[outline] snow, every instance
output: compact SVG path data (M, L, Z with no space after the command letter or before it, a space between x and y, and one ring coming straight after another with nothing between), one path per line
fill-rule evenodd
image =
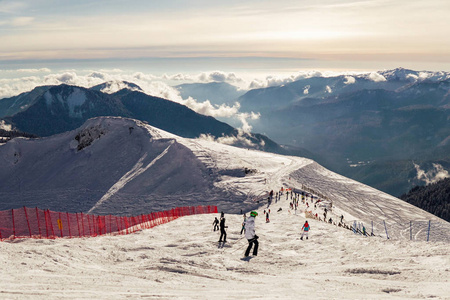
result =
M81 193L80 200L91 194L91 201L84 200L84 211L118 214L168 207L205 204L216 205L225 212L228 243L222 248L218 247L219 232L212 232L214 215L188 216L135 234L52 240L19 239L0 242L0 263L2 274L0 285L0 299L121 299L125 298L176 299L240 299L245 298L268 299L382 299L392 297L403 299L427 298L450 299L450 224L401 200L327 170L310 159L279 155L233 147L206 140L181 138L135 120L107 117L88 120L80 130L38 140L16 139L0 147L0 157L7 168L0 170L3 182L9 174L15 174L7 185L14 185L14 177L21 176L23 190L19 193L4 191L0 196L18 200L24 193L42 202L53 194L63 198L59 205L76 206L70 201ZM370 233L374 223L374 236L366 237L335 225L309 218L311 229L308 240L299 240L305 217L306 204L301 203L298 211L289 211L290 197L271 202L270 224L264 222L263 210L267 208L267 194L270 190L279 191L281 187L299 190L306 188L313 190L333 207L329 215L335 221L343 214L346 224L362 226ZM242 214L256 208L260 214L256 219L256 231L260 244L258 256L242 260L247 242L240 234ZM77 152L73 141L78 132L91 129L105 133ZM85 187L85 195L80 189L86 181L98 178L94 188ZM323 214L323 206L314 207L307 197L313 214ZM426 242L428 221L432 223L430 242ZM26 168L34 159L40 163L33 169ZM389 231L390 240L386 238L384 223ZM62 192L65 184L67 191L65 198ZM57 205L48 199L47 205Z
M242 259L247 243L239 233L242 220L240 215L225 215L228 227L228 241L223 248L218 248L218 231L212 232L213 215L201 215L184 217L163 225L129 235L107 236L88 238L45 240L24 239L0 243L0 257L2 273L0 284L1 299L108 299L139 298L162 299L297 299L301 298L318 299L384 299L390 297L401 299L449 299L450 291L449 277L450 265L450 256L447 243L429 243L420 241L394 240L377 237L362 237L342 228L314 220L309 220L311 228L308 240L299 240L300 229L305 220L303 216L288 213L288 201L282 200L273 206L270 223L264 223L261 209L256 220L256 230L260 243L259 254L247 261ZM279 207L284 208L280 213L274 211Z
M87 98L87 97L84 90L78 88L74 88L73 93L70 94L67 98L67 104L69 108L69 115L72 117L81 116L81 112L75 112L75 108L76 108L82 105L86 102Z
M74 117L80 117L81 115L81 111L75 111L77 107L78 108L84 104L87 99L87 97L85 93L82 89L76 88L74 88L72 93L68 96L66 101L65 102L64 99L63 95L59 94L54 95L49 91L47 91L44 95L44 97L46 101L47 106L49 106L56 100L63 104L66 102L69 112L69 116Z

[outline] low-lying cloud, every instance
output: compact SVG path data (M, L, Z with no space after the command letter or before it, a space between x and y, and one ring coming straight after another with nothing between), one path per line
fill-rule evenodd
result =
M368 75L368 77L369 79L375 82L383 82L387 81L385 77L382 75L376 72L373 72Z
M228 118L239 120L242 125L241 129L246 132L250 132L252 127L248 121L260 118L258 113L246 113L240 112L240 103L217 105L207 101L202 102L190 97L183 99L177 89L173 88L170 84L191 83L225 82L238 87L243 90L280 86L302 79L317 77L325 77L344 76L344 84L355 84L359 77L377 82L383 82L388 79L378 72L357 73L353 72L340 72L305 71L286 75L272 75L261 78L242 77L232 72L215 71L192 74L179 73L171 75L166 74L159 76L142 72L128 73L118 69L83 71L69 70L52 74L49 68L37 68L35 69L0 70L0 74L25 74L31 76L26 76L14 78L7 78L9 75L0 80L0 99L17 95L24 92L30 91L37 86L66 84L79 86L87 88L106 82L114 82L118 84L111 84L105 92L114 93L125 86L120 82L125 81L136 84L146 93L150 95L167 99L182 104L199 113L217 118ZM409 73L406 78L412 81L449 79L450 75L445 72L424 72ZM307 95L310 91L310 86L306 85L303 89L303 94ZM326 92L333 93L331 86L326 86Z
M225 104L219 105L213 105L209 100L201 102L191 97L184 99L181 96L179 91L162 80L171 80L180 79L199 82L219 81L224 82L243 82L243 79L238 77L233 73L228 73L217 71L198 74L194 76L188 75L177 74L173 76L164 75L160 77L140 72L130 74L122 73L116 70L110 72L92 71L82 75L75 71L69 71L58 73L49 74L44 76L32 76L10 79L0 79L0 99L17 95L21 93L30 91L38 86L47 85L58 85L63 84L74 85L89 88L107 82L112 83L102 92L113 93L125 87L124 81L136 84L146 93L150 95L170 100L186 106L198 113L217 118L229 118L239 120L242 124L241 129L245 132L250 132L252 128L248 121L259 118L259 114L255 113L244 113L239 111L241 105L237 102L230 106ZM44 68L39 71L48 71Z
M346 84L347 85L356 83L356 81L355 77L351 76L345 76L345 79L344 84Z
M421 169L419 165L414 163L414 166L417 172L417 179L424 182L427 185L434 183L446 178L449 178L450 176L448 171L444 169L442 165L435 163L432 164L433 167L426 171Z

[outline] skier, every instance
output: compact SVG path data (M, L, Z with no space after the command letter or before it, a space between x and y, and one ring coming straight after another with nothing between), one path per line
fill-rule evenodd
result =
M215 231L219 229L218 223L219 225L219 221L216 216L215 219L213 222L214 227L213 231Z
M255 256L257 256L258 246L259 246L258 237L255 233L255 217L259 214L255 211L251 211L250 216L247 220L245 226L246 227L245 236L249 243L248 248L247 248L245 253L245 257L248 257L252 248L253 244L254 245L253 254Z
M303 236L306 235L306 239L308 239L308 233L310 229L310 227L307 220L306 222L305 220L305 222L302 228L302 234L300 239L303 240Z
M240 234L243 234L241 233L245 232L245 223L247 219L246 214L243 215L244 220L242 224L242 226Z
M228 228L228 226L225 226L225 221L224 214L225 213L221 212L220 225L220 230L221 234L219 240L219 242L222 242L222 238L223 236L223 240L224 244L226 242L226 238L227 234L226 233L225 228Z
M269 218L269 214L270 210L269 209L266 213L266 223L269 223L270 222Z

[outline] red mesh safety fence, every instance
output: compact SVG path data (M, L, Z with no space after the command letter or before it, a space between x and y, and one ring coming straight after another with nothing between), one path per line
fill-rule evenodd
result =
M51 239L58 238L89 237L107 234L127 234L132 233L138 230L148 229L158 225L166 223L183 216L199 214L218 213L217 206L194 206L190 207L178 207L170 210L134 216L93 215L89 214L79 213L57 212L35 208L22 208L0 211L0 240L20 238L44 238Z

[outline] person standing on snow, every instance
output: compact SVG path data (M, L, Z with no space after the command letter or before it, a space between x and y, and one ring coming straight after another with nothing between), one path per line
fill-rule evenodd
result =
M213 223L214 227L213 231L215 231L219 229L219 225L218 227L219 223L219 221L216 216L215 219Z
M253 256L257 256L258 249L259 243L258 241L258 237L255 233L255 217L259 214L255 211L251 211L249 219L248 217L245 224L246 229L245 233L245 237L248 241L249 243L248 248L247 248L245 253L245 257L248 257L253 246L254 244L253 252Z
M226 233L225 228L228 228L228 226L225 226L225 221L224 214L222 211L220 221L220 230L221 234L219 240L219 242L222 242L222 236L223 238L223 242L226 242L226 238L227 234Z
M310 229L310 227L307 220L306 222L305 220L305 222L302 228L302 234L300 239L303 240L303 236L306 235L306 239L308 239L308 233Z

